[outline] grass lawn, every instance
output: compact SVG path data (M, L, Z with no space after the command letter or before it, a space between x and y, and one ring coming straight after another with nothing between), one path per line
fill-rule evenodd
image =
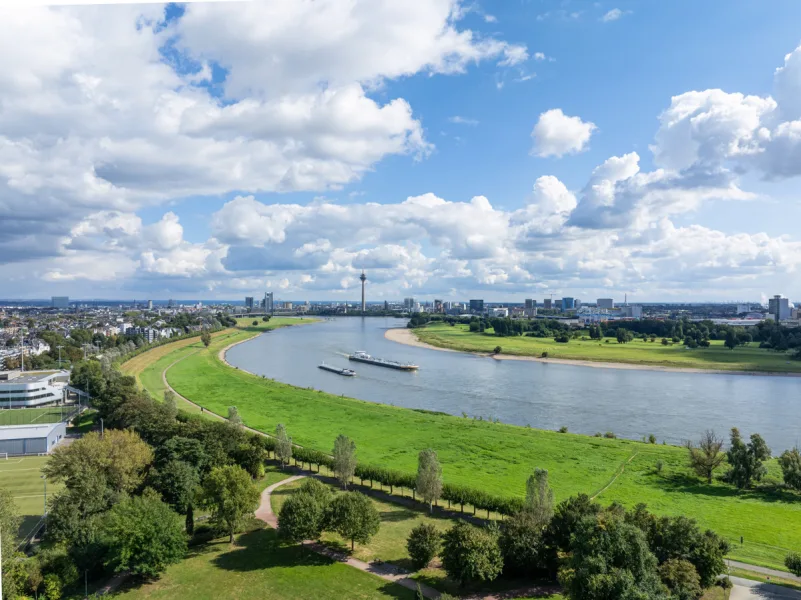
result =
M643 501L658 514L688 514L733 542L732 558L783 570L783 560L788 551L801 548L801 495L780 491L737 492L729 486L718 482L708 485L690 474L686 467L686 450L681 448L567 434L429 413L356 400L286 385L229 368L217 359L217 352L235 338L218 336L209 350L191 354L168 370L167 379L178 392L218 414L225 414L233 398L246 424L269 433L281 421L297 443L330 453L335 437L341 432L355 440L359 460L414 472L420 448L434 447L442 461L445 481L482 487L494 493L523 496L525 480L534 467L548 468L557 501L581 492L593 495L604 489L598 500L607 503L616 500L630 506ZM157 371L173 363L185 348L177 346L175 357L163 351L169 346L156 349L155 364L141 369ZM779 479L776 461L770 463L771 479ZM659 459L665 465L659 474L654 467ZM251 332L237 332L244 337Z
M228 544L227 539L192 548L187 559L168 568L159 580L123 591L114 597L126 600L162 599L223 600L257 599L284 600L331 599L369 599L392 598L413 600L414 593L399 586L316 554L297 545L282 545L273 529L259 529L239 536L233 545Z
M637 340L621 345L611 338L607 338L603 341L574 339L566 344L556 342L551 338L540 338L520 336L510 337L495 337L490 329L483 333L471 333L467 325L451 326L437 323L424 328L412 330L421 341L435 346L469 352L492 352L496 346L501 346L503 354L540 357L543 351L548 352L548 358L624 363L667 367L735 371L788 372L801 373L801 361L791 360L788 355L761 349L754 343L746 347L739 347L732 351L724 347L721 340L713 340L709 348L689 350L682 344L663 346L659 337L654 343Z
M9 490L13 497L19 513L24 519L19 531L20 538L28 534L32 528L40 520L44 510L44 482L41 477L40 469L45 463L48 457L36 457L12 457L6 460L0 460L0 489ZM58 491L62 486L48 483L47 488L48 496Z

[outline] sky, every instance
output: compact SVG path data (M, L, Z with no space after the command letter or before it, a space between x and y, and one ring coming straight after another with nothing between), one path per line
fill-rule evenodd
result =
M0 297L26 299L65 295L75 298L240 299L273 291L277 300L358 300L360 271L366 270L368 300L427 299L509 301L565 295L587 300L628 295L629 301L753 301L777 294L801 297L801 177L801 4L795 0L673 0L669 2L549 0L296 0L60 7L0 7L0 56L15 57L0 68Z

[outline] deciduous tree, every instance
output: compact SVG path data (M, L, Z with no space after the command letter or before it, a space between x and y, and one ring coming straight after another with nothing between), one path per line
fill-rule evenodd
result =
M380 523L380 515L371 501L363 494L356 492L346 492L337 496L331 501L327 517L327 528L338 533L344 538L351 540L351 549L355 549L355 542L366 544L379 531Z
M333 450L333 457L334 471L338 480L344 489L346 489L355 472L357 464L355 443L349 438L341 434L336 438Z
M690 562L680 559L671 559L659 566L659 574L662 581L671 592L671 598L677 600L698 600L703 593L698 574L694 566Z
M442 483L442 470L436 452L432 449L427 449L420 452L418 458L418 469L415 484L415 490L429 506L430 512L433 510L433 503L441 497L443 484Z
M290 461L292 454L292 443L291 439L288 435L284 425L279 423L276 427L275 434L276 441L275 450L275 456L280 461L282 469Z
M157 486L164 500L178 513L186 516L185 524L187 534L192 535L194 531L194 506L200 490L200 476L198 470L188 463L180 460L172 460L159 469L156 478Z
M706 430L696 447L688 440L686 444L689 454L689 458L690 466L700 477L704 477L708 483L712 483L714 471L720 466L725 459L725 455L722 451L723 439L717 437L713 430Z
M210 345L212 340L210 333L206 330L204 330L201 334L201 341L207 349Z
M760 481L767 471L763 462L770 458L770 451L760 434L752 434L748 445L743 441L737 428L732 428L731 433L731 446L727 453L727 458L731 468L727 476L730 482L740 489L750 488L752 481Z
M127 571L143 577L152 578L164 571L168 565L176 563L184 557L187 545L186 536L177 514L153 494L147 494L143 496L128 498L117 504L104 516L102 528L103 536L108 550L105 564L116 572Z
M492 581L500 575L503 567L503 559L498 541L498 532L489 528L479 528L460 520L449 530L443 534L443 542L441 556L443 566L448 576L462 586L470 582L485 581Z
M531 511L523 510L508 518L502 523L499 543L503 557L504 572L516 576L534 577L545 565L543 553L543 524Z
M227 419L229 423L235 426L239 427L243 426L243 421L238 411L237 407L233 406L228 407L228 412Z
M792 489L801 490L801 454L797 448L783 452L779 459L779 463L782 471L785 484Z
M526 484L526 497L525 506L537 522L541 523L543 526L549 522L553 515L554 497L553 492L548 483L548 471L543 469L536 468L533 473L529 477Z
M427 523L421 523L413 528L407 539L407 550L412 561L413 566L417 569L422 569L426 567L440 551L441 545L441 535L439 531L433 524Z
M211 510L214 521L223 526L229 535L229 542L233 542L234 535L244 524L248 516L258 507L260 495L249 474L239 466L231 465L213 468L203 481L203 504Z
M319 538L324 525L325 507L321 505L312 494L296 493L286 500L281 509L278 516L278 526L280 535L285 538L294 542L302 542L306 540L315 540Z

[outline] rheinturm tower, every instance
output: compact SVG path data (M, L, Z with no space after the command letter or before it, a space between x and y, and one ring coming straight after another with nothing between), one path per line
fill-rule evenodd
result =
M366 308L365 301L365 283L367 279L363 268L360 276L361 286L361 312L363 316Z

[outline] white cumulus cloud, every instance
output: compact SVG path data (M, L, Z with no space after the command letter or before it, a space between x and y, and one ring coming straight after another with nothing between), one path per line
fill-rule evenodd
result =
M583 151L587 146L593 133L597 128L593 122L585 122L579 117L566 116L559 108L546 111L541 114L531 134L534 144L532 152L541 157L553 156L558 157Z

